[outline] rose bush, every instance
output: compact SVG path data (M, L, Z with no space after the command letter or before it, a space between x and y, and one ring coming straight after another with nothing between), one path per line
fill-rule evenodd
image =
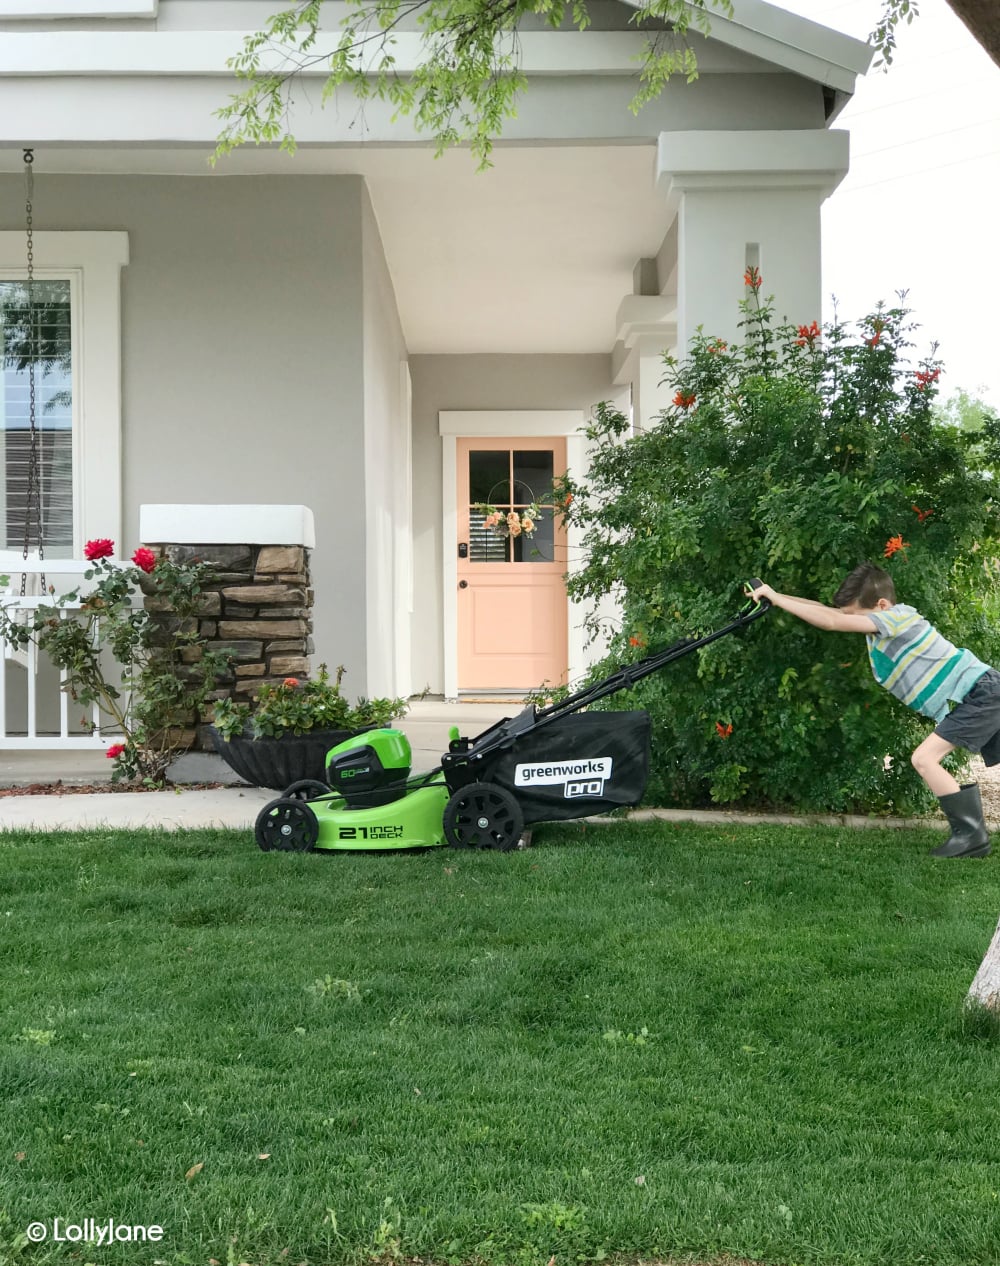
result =
M97 703L109 728L121 731L121 740L107 747L107 756L115 761L112 781L139 780L148 785L161 785L174 756L187 745L188 734L208 705L217 680L228 668L228 654L204 648L197 633L203 586L209 569L203 564L176 564L143 547L136 550L129 565L112 561L115 546L109 538L88 541L83 554L94 566L83 574L89 586L82 598L80 588L57 596L29 613L27 621L0 606L0 637L21 650L31 642L67 675L64 688L84 708Z
M585 601L616 595L623 617L597 675L690 633L728 623L749 577L761 576L778 589L829 602L841 579L861 560L881 561L893 574L900 600L916 606L951 639L993 662L1000 654L997 612L997 507L1000 502L1000 419L988 412L978 433L935 421L931 407L941 370L934 353L911 364L913 326L906 308L881 306L855 325L775 324L771 302L760 298L760 273L748 269L740 346L698 334L683 362L668 360L675 400L650 430L630 437L626 418L605 403L588 430L594 456L585 480L566 479L566 517L583 529L586 563L568 581L572 596ZM654 769L648 795L663 804L741 803L845 811L913 811L929 800L907 757L929 725L878 688L869 669L863 637L820 632L776 610L743 637L725 638L610 701L613 707L645 706L653 715ZM608 632L594 613L590 632Z

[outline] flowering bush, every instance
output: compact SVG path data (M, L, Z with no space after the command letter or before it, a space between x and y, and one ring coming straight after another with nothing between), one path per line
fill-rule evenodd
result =
M638 658L653 648L729 622L749 577L761 576L777 589L829 602L843 577L863 559L879 561L894 574L899 600L917 607L953 641L992 661L1000 652L996 618L1000 419L987 414L980 432L966 432L935 419L931 409L941 368L933 353L913 366L908 360L913 326L904 307L881 307L856 325L776 324L756 271L748 270L739 347L698 336L683 362L668 360L675 400L650 430L628 439L627 419L607 405L599 406L589 434L594 455L586 483L566 482L575 494L566 516L583 528L587 562L568 584L575 598L598 600L610 592L620 598L622 621L609 649L611 662ZM907 757L929 725L876 686L861 636L820 632L776 610L743 637L722 639L612 700L610 707L645 706L654 716L654 772L649 794L663 803L739 802L843 811L911 811L927 804L927 794Z
M85 709L96 703L123 739L107 747L106 755L116 762L111 781L140 780L149 785L161 785L172 758L187 745L184 731L194 725L228 660L226 653L206 650L199 641L198 623L203 585L208 569L202 564L175 564L145 548L136 549L130 565L113 562L114 542L105 538L88 541L83 553L95 565L83 574L92 584L81 603L79 589L59 595L32 611L25 622L23 612L16 617L0 604L0 638L23 650L32 641L66 676L64 689ZM92 725L86 716L80 724Z
M224 739L245 734L251 738L278 737L285 734L300 735L315 730L357 730L372 725L383 726L406 713L407 705L404 699L361 699L352 705L341 693L340 688L345 669L339 666L335 679L331 682L327 666L321 663L314 680L301 681L291 676L279 684L261 686L252 703L238 704L227 698L215 704L214 725Z

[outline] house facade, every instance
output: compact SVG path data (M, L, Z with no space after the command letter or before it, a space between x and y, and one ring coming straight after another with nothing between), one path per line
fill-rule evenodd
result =
M321 67L300 78L291 117L298 153L247 147L210 167L222 107L236 87L225 62L278 5L271 0L0 0L0 295L26 278L26 200L30 192L34 278L50 284L70 353L42 384L37 407L51 455L45 468L49 550L78 556L87 538L112 537L125 557L138 545L142 505L304 505L313 512L314 660L347 665L351 693L406 695L425 688L447 697L519 690L577 674L586 662L579 614L568 605L562 578L576 551L548 515L532 539L504 540L484 526L481 503L520 510L544 497L554 475L586 463L580 428L596 401L613 400L642 427L665 405L661 354L684 346L697 327L732 338L747 265L759 266L779 314L804 323L820 316L820 208L848 169L848 136L832 125L869 61L868 47L756 0L738 0L732 20L713 15L711 38L691 35L701 73L695 83L674 82L636 116L629 109L642 37L629 27L629 4L601 0L590 31L524 31L521 43L530 86L485 173L461 150L434 159L432 144L382 105L339 96L320 106ZM23 538L24 381L6 367L0 490L8 562ZM399 69L418 54L413 34L402 33ZM325 11L333 40L341 6L332 0ZM23 150L32 149L30 190Z

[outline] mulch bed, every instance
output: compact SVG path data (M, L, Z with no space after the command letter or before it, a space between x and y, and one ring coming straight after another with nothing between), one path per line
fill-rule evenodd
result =
M142 785L125 783L67 784L60 780L53 783L36 783L18 786L0 787L0 798L15 796L60 796L64 795L150 792L216 789L230 785L216 782L175 784L168 783L161 787L150 787Z

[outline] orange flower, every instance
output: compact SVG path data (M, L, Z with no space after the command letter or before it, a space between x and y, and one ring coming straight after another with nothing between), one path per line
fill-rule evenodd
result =
M719 339L716 339L713 343L709 344L707 349L709 353L718 354L728 350L728 346L726 342Z
M298 687L300 683L298 679L294 677L286 677L283 682L283 686L291 688Z
M723 739L727 739L733 734L733 727L731 723L724 725L720 722L716 722L715 727L719 736Z
M915 376L917 383L917 390L924 391L928 385L937 381L940 376L940 368L936 368L931 371L916 371Z
M630 646L642 648L647 645L646 641L641 637L633 635L629 639Z
M756 266L749 266L744 273L744 284L748 287L758 290L762 283L762 278Z
M796 346L812 346L816 338L818 338L821 332L815 319L810 325L801 325L797 327L798 337L796 341Z
M878 346L880 342L882 333L885 327L885 322L881 319L875 319L872 323L872 337L865 341L869 347L874 348Z
M929 516L933 514L933 508L922 510L916 504L911 507L916 514L917 514L918 522L923 523Z
M885 558L890 558L896 553L908 547L909 543L904 541L901 534L897 534L889 539L885 545L884 554Z
M691 407L696 401L696 394L685 394L682 390L678 390L675 395L673 402L676 407L687 409Z

